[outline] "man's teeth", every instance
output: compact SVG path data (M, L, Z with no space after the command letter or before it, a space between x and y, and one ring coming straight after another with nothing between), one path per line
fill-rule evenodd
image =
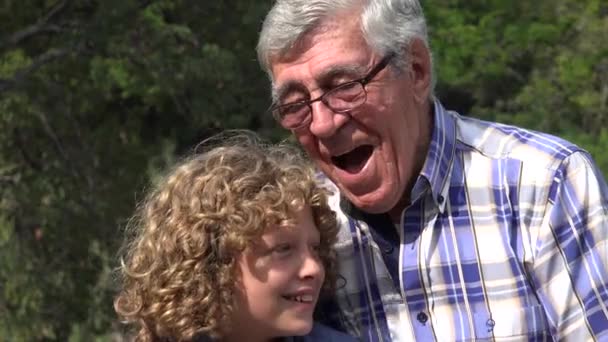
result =
M303 295L301 296L286 296L285 298L289 300L305 303L311 303L313 300L314 299L312 295Z

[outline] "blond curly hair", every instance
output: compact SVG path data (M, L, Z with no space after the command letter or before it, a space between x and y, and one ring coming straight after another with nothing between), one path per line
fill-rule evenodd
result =
M253 133L240 133L230 138L224 135L213 140L220 143L207 151L193 156L177 165L149 194L143 203L139 205L127 229L127 237L119 271L121 290L114 302L115 311L125 322L134 326L135 341L157 341L163 339L187 341L201 335L219 337L229 326L234 305L237 257L269 227L295 226L295 213L306 205L312 209L313 217L321 237L320 257L326 271L324 290L332 291L335 279L335 256L332 247L336 240L338 231L335 215L327 205L327 191L318 186L312 168L297 149L286 144L274 145L263 144Z

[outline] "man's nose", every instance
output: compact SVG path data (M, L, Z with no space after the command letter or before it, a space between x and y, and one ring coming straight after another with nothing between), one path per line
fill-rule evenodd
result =
M326 138L330 137L337 132L344 123L348 121L349 116L345 113L336 113L322 101L317 101L311 104L311 115L310 132L315 136L321 138Z

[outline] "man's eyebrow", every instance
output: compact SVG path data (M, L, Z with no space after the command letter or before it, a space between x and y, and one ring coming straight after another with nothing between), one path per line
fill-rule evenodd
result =
M332 80L338 77L347 76L355 78L361 76L367 71L367 67L359 65L334 65L321 72L316 78L317 83L322 87L329 86ZM273 103L277 103L289 93L295 91L304 93L308 93L308 90L302 83L295 80L288 80L277 88L272 88L272 97Z
M357 65L335 65L325 70L316 77L316 79L319 85L326 85L330 83L334 79L338 77L346 76L355 78L361 76L365 73L367 69L365 66Z
M277 103L290 92L296 91L304 93L308 93L306 87L301 83L297 81L293 80L289 80L280 86L280 87L272 89L272 97L273 103Z

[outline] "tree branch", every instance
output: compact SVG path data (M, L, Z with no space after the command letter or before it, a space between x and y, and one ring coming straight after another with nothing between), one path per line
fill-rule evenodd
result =
M62 49L53 49L49 50L35 58L33 62L30 65L15 72L12 79L0 79L0 94L16 86L22 82L32 73L44 65L56 59L66 56L71 50L64 48Z
M58 14L65 8L67 4L67 0L61 0L46 14L41 18L34 24L29 26L22 30L16 32L11 35L0 47L2 49L10 46L14 46L29 38L30 37L40 33L59 32L60 28L55 25L49 25L48 23Z
M42 33L56 33L61 32L61 28L56 25L47 25L35 24L15 33L8 38L0 47L3 49L8 47L17 45L28 38L35 35Z
M91 195L93 188L93 181L86 173L86 171L81 172L68 152L64 147L62 143L51 124L47 116L44 112L38 111L36 114L41 123L45 133L52 142L66 170L72 177L75 182L84 182L90 191L79 193L82 203L80 203L87 211L91 217L96 217L97 215Z
M36 115L40 121L44 130L47 135L51 140L56 150L60 157L63 161L74 178L77 180L82 178L80 174L73 164L71 160L54 130L51 126L46 114L40 111L36 111Z
M16 185L18 182L16 177L6 176L0 176L0 184L5 185Z
M17 168L16 164L11 166L0 169L0 184L17 184L18 182L19 177L17 173L18 166Z
M15 137L14 141L16 142L16 147L21 153L21 155L28 166L37 171L42 171L42 165L34 158L30 155L25 146L27 145L21 132L19 129L15 128L13 132Z

